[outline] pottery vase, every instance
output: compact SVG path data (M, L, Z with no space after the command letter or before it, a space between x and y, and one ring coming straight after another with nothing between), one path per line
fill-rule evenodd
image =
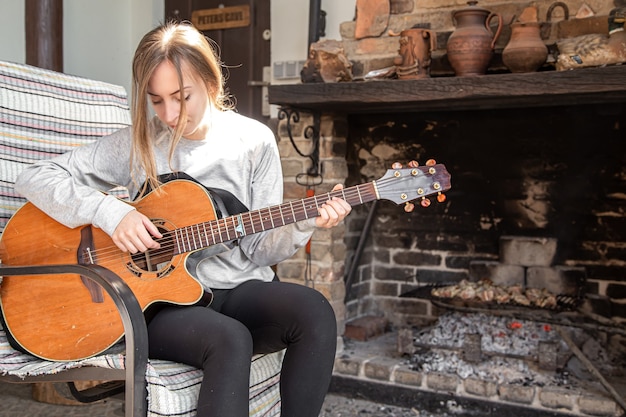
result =
M453 12L453 20L455 24L455 29L449 38L446 46L448 59L454 71L457 76L475 76L485 74L493 55L495 44L502 29L502 18L500 14L491 12L486 9L476 6L477 1L468 1L468 7ZM494 18L498 18L498 24L494 33L489 24Z
M540 24L536 22L527 22L525 23L515 23L511 24L511 35L510 39L502 53L502 59L504 64L511 72L516 73L534 72L542 66L546 61L548 54L548 50L545 44L540 37Z
M393 60L396 67L396 72L399 79L417 79L430 77L431 51L436 49L436 34L432 31L428 29L416 28L401 31L399 45L399 55Z

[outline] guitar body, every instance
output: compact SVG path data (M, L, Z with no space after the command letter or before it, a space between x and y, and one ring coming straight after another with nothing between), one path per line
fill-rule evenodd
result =
M124 332L122 322L111 298L97 285L78 276L71 275L46 275L27 277L4 276L0 288L0 303L7 329L23 349L38 357L54 361L77 360L93 356L104 351L120 340ZM2 264L11 266L88 263L95 263L114 271L129 285L144 311L150 305L159 302L186 305L195 304L203 296L203 287L186 271L185 262L189 251L179 254L171 248L159 259L144 259L142 254L132 256L119 250L108 235L98 228L90 227L70 229L52 219L32 204L27 202L9 221L0 239L0 257ZM152 219L164 235L171 230L215 219L216 215L211 197L201 185L187 180L175 180L162 185L160 193L154 192L131 204L139 211Z

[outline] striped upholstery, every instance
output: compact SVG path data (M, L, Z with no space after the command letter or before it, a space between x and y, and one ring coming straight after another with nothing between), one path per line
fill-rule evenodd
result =
M46 159L92 141L130 124L130 117L126 93L122 87L24 65L5 62L0 63L0 233L10 217L26 200L14 193L13 186L16 178L25 165L40 159Z
M187 417L194 417L200 384L202 380L202 372L193 367L172 362L159 360L150 360L146 373L148 396L148 417L176 416ZM68 369L86 366L94 366L111 369L124 369L124 355L115 352L123 351L123 346L117 346L111 349L110 353L79 361L65 362L52 362L40 360L30 355L16 351L9 345L4 332L0 330L0 375L11 375L23 378L44 374L55 374ZM268 355L257 355L252 359L250 385L250 416L280 416L279 374L283 356L283 351Z
M10 217L26 201L13 191L14 181L24 166L39 159L51 157L87 143L130 124L130 118L126 92L122 87L25 65L0 61L0 233ZM146 375L148 386L148 417L175 416L194 416L202 373L195 368L171 362L151 360ZM0 375L15 375L24 378L33 375L61 372L65 369L81 366L93 366L122 369L124 365L124 355L112 353L77 362L47 362L16 351L9 346L4 332L0 327ZM256 356L252 360L250 388L250 416L276 416L280 414L279 376L283 352L273 354ZM122 190L113 190L119 197L127 197Z

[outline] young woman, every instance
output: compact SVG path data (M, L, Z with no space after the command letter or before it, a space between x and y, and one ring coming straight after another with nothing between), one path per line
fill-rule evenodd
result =
M204 186L230 191L251 211L282 203L282 171L274 135L266 126L238 114L229 107L219 60L207 39L189 24L167 23L149 32L140 42L133 61L132 126L54 159L38 163L26 169L17 181L16 190L58 221L69 227L91 224L104 230L121 251L136 253L159 247L160 232L150 219L130 205L100 191L120 185L127 187L133 196L145 194L148 187L159 187L159 175L182 171ZM212 256L205 251L194 252L187 260L187 268L215 298L210 306L166 306L157 311L148 324L150 356L189 364L205 370L198 403L198 416L248 416L250 360L253 354L274 352L286 348L281 377L282 417L318 416L330 382L336 347L336 320L328 301L317 291L301 285L279 282L270 266L291 256L306 243L316 227L334 227L350 212L351 206L341 199L333 199L322 206L316 218L244 237L230 250Z

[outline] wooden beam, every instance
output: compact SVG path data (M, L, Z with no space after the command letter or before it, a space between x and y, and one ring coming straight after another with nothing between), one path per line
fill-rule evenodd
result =
M25 0L25 7L26 54L26 63L35 66L56 71L63 72L63 0Z
M273 85L269 87L269 102L275 105L326 112L358 113L419 112L425 111L494 109L611 103L626 103L626 64L608 67L586 68L567 71L551 71L517 74L498 74L473 77L436 77L417 80L386 80L334 83L316 83Z

